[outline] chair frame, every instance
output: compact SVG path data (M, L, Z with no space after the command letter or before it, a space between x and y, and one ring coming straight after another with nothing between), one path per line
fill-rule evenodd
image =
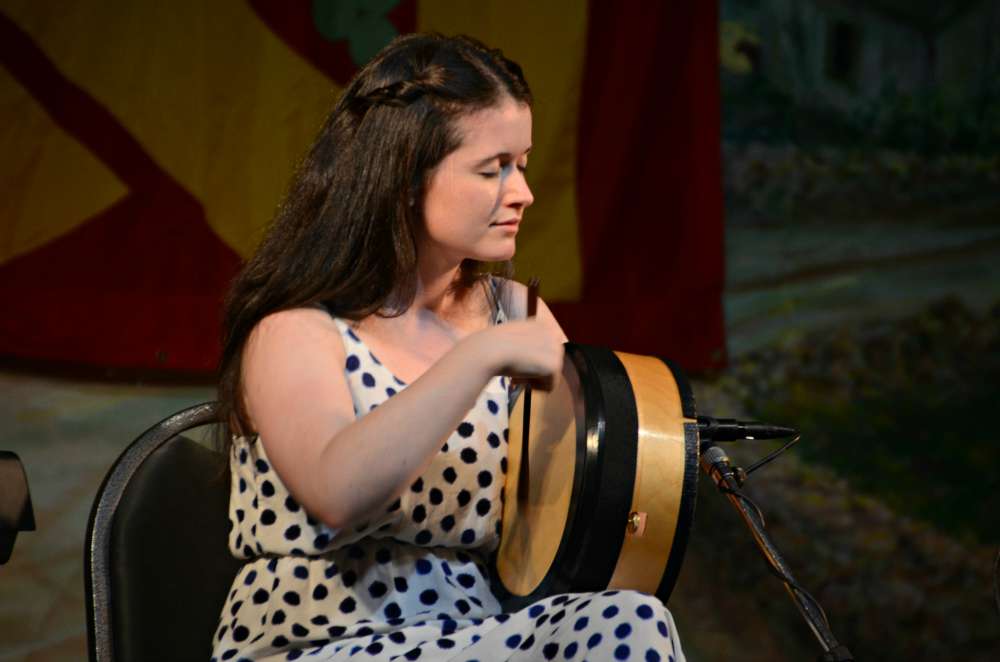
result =
M111 578L111 538L115 514L125 491L136 471L149 456L174 437L190 429L219 422L219 403L207 402L177 412L148 429L127 447L114 463L102 482L88 520L85 553L85 581L89 659L95 662L111 662L115 659L114 640L114 626L110 601L112 593Z
M18 533L25 531L35 531L36 527L28 480L22 461L16 453L0 449L0 499L4 499L0 506L0 565L6 564L11 557Z

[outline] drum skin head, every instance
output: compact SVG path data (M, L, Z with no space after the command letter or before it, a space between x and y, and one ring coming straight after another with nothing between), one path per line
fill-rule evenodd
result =
M583 412L578 375L572 361L565 361L561 378L554 380L552 392L533 391L531 395L531 441L527 473L522 458L523 421L526 398L518 396L510 414L508 457L508 471L504 491L504 517L499 556L506 561L500 566L504 585L515 595L530 595L542 584L556 560L570 517L575 475L583 476L577 470L579 433L586 433L585 422L577 417ZM529 481L524 485L525 472ZM523 498L527 487L528 498Z
M697 479L698 438L693 396L684 376L662 359L614 352L603 348L567 343L564 367L551 392L530 392L530 424L525 465L524 413L529 397L512 398L501 542L493 564L495 588L506 609L515 609L553 594L621 588L655 594L666 603L681 567L693 516Z

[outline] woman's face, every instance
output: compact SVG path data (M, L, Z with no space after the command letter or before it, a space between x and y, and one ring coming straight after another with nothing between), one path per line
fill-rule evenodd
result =
M457 149L444 158L431 174L424 201L424 220L418 254L424 259L443 260L456 265L466 258L484 261L501 261L510 259L515 253L515 240L524 211L534 201L524 174L531 145L532 116L528 106L507 98L498 105L460 117L455 122L462 142Z

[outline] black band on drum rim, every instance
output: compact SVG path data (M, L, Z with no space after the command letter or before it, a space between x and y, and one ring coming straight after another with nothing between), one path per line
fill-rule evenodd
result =
M624 540L633 494L637 457L638 418L631 382L623 365L613 351L605 348L582 345L567 344L567 354L579 370L585 405L585 422L578 429L577 453L584 453L580 498L573 498L579 504L568 523L556 560L556 568L561 580L570 582L576 591L599 591L605 589L613 576Z

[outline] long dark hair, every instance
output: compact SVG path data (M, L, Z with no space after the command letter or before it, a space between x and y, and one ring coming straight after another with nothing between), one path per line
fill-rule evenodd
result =
M251 331L260 320L276 311L322 304L334 315L356 320L372 314L402 314L413 302L416 286L416 231L422 221L423 198L431 171L461 143L454 124L457 117L498 104L505 96L530 106L531 94L520 67L500 53L469 37L419 34L398 37L360 70L339 99L293 177L287 193L259 247L237 277L225 302L218 396L229 433L240 435L252 432L242 395L242 353ZM482 265L467 259L460 269L459 290L466 290L478 280Z

